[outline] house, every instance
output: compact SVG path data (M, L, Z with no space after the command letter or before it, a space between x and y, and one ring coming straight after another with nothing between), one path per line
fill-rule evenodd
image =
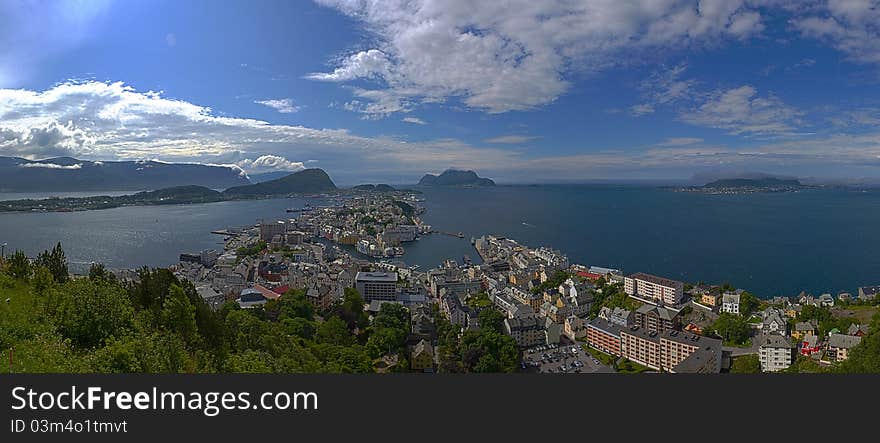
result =
M808 335L817 335L817 328L814 320L807 322L797 322L791 335L796 339L800 339Z
M574 342L587 336L585 319L572 315L565 319L564 327L563 331L564 335Z
M610 323L615 324L621 327L630 327L633 323L633 315L631 311L617 307L611 309L607 307L601 307L598 317L609 322Z
M722 312L738 315L740 315L740 302L741 296L737 293L733 293L727 292L722 295Z
M555 322L548 318L544 320L544 335L545 343L549 344L560 343L563 332L563 324Z
M761 368L763 372L776 372L788 368L793 362L795 355L795 347L786 337L776 334L769 334L764 336L759 347L759 360Z
M867 286L858 288L858 298L863 301L871 301L875 300L880 292L880 285L876 286Z
M869 330L869 325L857 324L851 324L847 331L847 335L853 336L857 336L862 337L868 334Z
M761 331L765 334L780 334L784 336L788 334L787 327L787 322L784 318L784 313L777 308L769 307L761 312L762 322L760 325Z
M825 293L820 295L818 299L817 299L820 305L820 306L827 307L833 307L834 305L834 299L832 295L828 293Z
M821 347L819 342L819 338L815 335L808 335L804 336L800 346L800 351L801 355L810 357L821 352Z
M828 352L830 360L839 362L847 359L851 350L861 342L862 337L842 334L831 334L828 341Z
M411 353L410 361L412 370L416 371L429 372L433 372L434 355L433 348L427 340L421 339L414 347Z
M240 295L236 300L240 307L244 309L248 309L266 304L268 300L260 291L253 288L247 288L242 291Z
M528 348L546 343L546 337L544 329L536 316L508 319L504 319L504 327L505 333L513 338L519 347L524 348Z
M716 308L720 304L721 300L721 295L716 293L708 292L701 295L699 299L703 305L708 306L712 308Z

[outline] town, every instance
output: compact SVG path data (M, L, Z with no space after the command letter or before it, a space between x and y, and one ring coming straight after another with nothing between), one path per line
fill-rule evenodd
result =
M482 263L476 265L469 257L447 258L439 268L423 270L393 260L405 254L404 245L436 232L418 218L424 211L416 194L397 192L366 192L323 206L296 209L300 216L282 220L263 220L254 225L217 231L227 237L224 250L181 254L180 263L170 267L177 276L193 283L202 299L216 310L232 301L243 309L260 309L297 291L320 313L340 304L355 290L367 314L375 321L386 305L401 306L408 314L405 345L381 355L376 371L455 372L454 351L465 331L496 330L514 341L517 351L514 364L502 369L538 373L649 372L689 373L764 372L830 367L844 360L870 330L869 323L878 301L879 286L860 287L857 294L807 294L763 300L746 291L727 285L692 284L639 272L628 274L617 268L570 263L564 252L545 247L532 248L500 235L486 235L470 240ZM137 278L133 271L119 271L120 278Z

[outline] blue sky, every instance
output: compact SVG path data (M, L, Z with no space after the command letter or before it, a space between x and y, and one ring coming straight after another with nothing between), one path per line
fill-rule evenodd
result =
M423 174L452 167L474 169L501 182L676 179L758 172L856 182L880 180L880 4L869 0L588 1L566 0L489 2L412 0L408 1L353 0L217 2L207 1L11 1L0 5L0 155L44 158L61 155L94 160L145 159L230 165L250 173L322 167L341 184L365 181L414 182Z

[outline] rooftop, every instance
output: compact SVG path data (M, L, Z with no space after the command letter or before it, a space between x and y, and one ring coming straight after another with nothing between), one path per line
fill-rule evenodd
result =
M670 287L674 287L683 286L683 282L666 278L661 277L649 274L639 272L633 274L629 276L629 278L641 280L660 285Z
M398 277L396 272L358 272L356 276L356 281L363 281L386 282L397 282Z

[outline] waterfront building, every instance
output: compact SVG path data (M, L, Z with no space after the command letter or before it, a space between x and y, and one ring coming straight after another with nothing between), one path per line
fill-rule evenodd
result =
M631 296L637 296L651 301L655 303L661 303L671 305L676 305L680 303L684 295L683 282L678 281L643 273L636 273L624 278L624 287L625 293Z
M740 315L740 301L741 297L740 294L727 292L723 294L722 299L722 312L738 315Z

